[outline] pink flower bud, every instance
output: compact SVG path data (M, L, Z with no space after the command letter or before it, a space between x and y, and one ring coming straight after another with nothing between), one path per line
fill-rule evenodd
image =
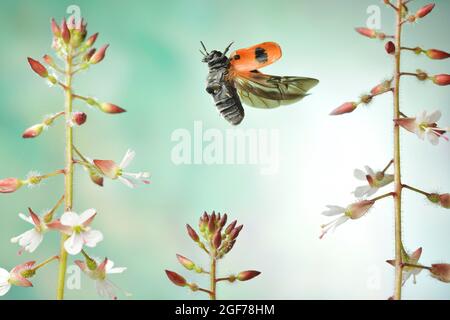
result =
M435 6L434 2L423 7L416 12L415 17L418 18L422 18L429 14L433 9Z
M446 52L440 50L434 49L430 49L426 51L425 52L425 53L428 57L432 59L439 60L446 59L450 57L450 54Z
M11 193L17 191L23 184L24 183L20 180L16 178L6 178L0 180L0 193Z
M177 253L177 258L181 265L182 264L186 269L191 270L193 270L195 266L195 263L189 259L185 257L178 254Z
M239 234L243 227L243 225L241 225L237 227L232 230L229 235L230 240L235 240L239 235Z
M430 271L432 276L437 279L441 281L446 283L450 283L450 264L442 263L438 264L432 264L431 270Z
M227 221L227 214L224 214L221 219L219 224L220 224L221 229L223 227L224 227Z
M439 197L439 203L443 208L450 209L450 194L448 193L444 193L446 194L440 194Z
M78 125L79 126L83 125L86 121L87 117L86 113L82 112L76 112L72 113L72 121Z
M23 138L34 138L40 135L42 132L44 128L44 126L41 122L41 124L37 124L25 130L25 131L22 135Z
M91 47L95 42L99 34L100 33L96 33L92 35L86 40L85 45L87 47Z
M253 270L249 270L247 271L243 271L238 274L236 278L240 281L247 281L252 279L256 277L261 274L261 272Z
M53 33L55 37L59 37L61 35L61 31L54 18L52 18L51 23L51 27L52 33Z
M395 119L394 122L398 125L411 132L414 133L416 132L416 118L402 118L398 119Z
M102 112L113 114L126 112L126 110L119 107L119 106L109 103L99 103L98 105L101 111L104 111Z
M114 161L110 160L99 160L95 159L93 161L96 167L106 176L112 179L116 179L118 176L118 172L120 169L118 166Z
M70 41L71 35L66 22L65 17L62 21L61 26L61 36L64 42L64 43L68 44Z
M46 55L43 56L43 60L46 61L44 62L51 66L54 66L55 65L54 61L52 57L46 54Z
M170 281L172 281L175 285L183 287L187 285L187 282L185 278L178 274L174 272L167 270L165 270L166 274Z
M45 78L48 76L48 72L47 70L40 62L28 57L27 59L33 71L43 78Z
M367 28L359 27L361 28L355 28L356 31L362 35L371 38L376 38L377 34L377 32L375 30Z
M90 63L95 64L96 64L100 62L104 59L106 51L109 46L110 45L104 45L97 51L96 51L90 59Z
M371 90L371 94L374 95L376 95L384 93L390 90L391 90L391 85L392 81L391 80L387 80L376 86Z
M227 235L231 233L231 232L235 227L237 223L237 220L235 220L230 224L229 224L225 231L225 235L226 233Z
M354 111L357 108L358 104L354 102L346 102L337 108L333 110L330 114L331 115L341 115L346 113L350 113Z
M432 81L436 84L441 86L445 86L450 84L450 75L448 74L441 74L439 75L434 75L436 76L432 77Z
M103 177L98 174L95 170L91 169L89 170L89 174L91 181L99 186L103 187L104 180Z
M390 41L385 44L385 49L388 54L394 54L396 49L395 44L391 41Z
M186 226L188 234L194 242L198 242L199 241L199 237L195 230L188 224L186 224Z
M214 248L217 249L219 248L222 242L222 238L221 231L220 229L216 231L213 237L212 242Z

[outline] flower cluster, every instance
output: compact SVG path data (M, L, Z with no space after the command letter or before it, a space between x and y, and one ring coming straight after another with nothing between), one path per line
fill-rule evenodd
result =
M417 55L423 55L433 60L443 60L449 58L450 54L438 49L424 49L420 47L411 47L403 46L401 36L404 25L415 23L429 15L436 6L432 3L424 6L411 15L408 6L411 1L398 0L396 5L389 0L384 0L385 4L395 10L397 18L396 35L388 35L380 31L367 28L356 28L357 32L367 38L385 41L384 50L394 59L395 65L394 75L384 80L355 101L346 102L331 111L330 115L336 116L351 113L360 106L369 104L378 96L390 92L394 99L394 116L393 120L394 134L394 152L393 159L382 171L375 171L368 167L363 170L358 169L354 170L354 176L365 183L354 190L354 194L359 200L345 207L329 205L327 210L322 213L326 216L337 216L329 223L322 225L322 232L320 238L346 221L358 219L364 216L372 208L376 201L390 196L394 199L395 235L395 259L386 261L396 268L396 275L394 299L401 299L401 292L403 284L413 275L414 279L423 269L429 270L432 276L443 282L449 282L450 264L433 264L430 268L419 264L422 247L410 254L404 249L402 239L402 231L401 222L402 216L401 205L403 189L408 189L425 196L428 201L443 208L449 209L449 193L431 193L402 183L400 156L400 128L414 134L422 140L426 139L433 145L438 145L441 139L448 140L447 134L450 128L437 124L441 116L441 111L435 111L431 113L424 111L415 117L409 117L400 109L400 97L399 86L401 78L407 76L415 77L418 81L429 81L439 86L446 86L450 84L450 75L444 74L430 75L426 72L419 69L414 72L402 72L400 62L401 53L409 50ZM365 199L391 183L394 183L394 190L390 192L372 199ZM392 165L394 165L394 173L389 175L386 171Z
M211 285L209 289L200 288L198 284L188 282L184 277L173 271L166 270L166 274L170 281L178 286L190 288L193 291L199 291L207 293L210 297L210 299L215 300L217 296L216 288L216 284L221 281L226 281L232 283L236 281L247 281L252 279L259 275L260 271L250 270L244 271L221 278L217 278L216 271L218 260L222 259L232 250L244 225L237 225L237 219L227 225L227 214L222 215L213 211L212 215L205 212L200 218L199 225L199 230L200 236L190 225L186 225L188 236L210 257L210 269L206 270L202 267L198 265L190 259L178 254L176 255L177 259L182 266L188 270L201 274L209 274Z
M30 172L25 179L13 178L0 179L0 193L12 193L24 186L36 186L46 179L60 175L65 175L64 193L50 211L46 210L40 215L29 207L29 216L20 212L19 217L31 225L31 229L10 239L12 243L17 243L20 247L19 254L25 252L34 253L43 242L47 232L58 232L62 238L60 254L49 259L38 265L33 261L18 265L9 272L0 268L0 295L6 294L12 286L31 287L32 283L28 280L35 275L37 270L53 260L60 260L58 280L58 299L64 299L64 284L68 255L76 256L82 254L86 261L76 260L76 263L84 273L94 280L99 294L116 300L115 287L107 278L109 274L122 273L126 268L114 268L112 261L106 258L102 261L91 258L85 249L95 247L104 239L103 233L91 227L98 212L94 209L86 210L80 214L74 212L73 193L74 166L79 165L84 168L93 182L102 187L104 178L117 179L130 187L135 187L138 182L149 184L148 172L130 173L125 171L136 154L129 149L119 166L113 160L92 160L82 154L74 144L73 131L87 121L87 113L73 110L74 102L79 101L106 113L115 114L126 112L120 107L111 103L100 102L95 99L76 94L72 86L72 79L77 73L82 72L104 60L109 45L104 45L97 50L93 47L98 37L98 32L88 37L87 25L83 18L78 21L72 16L67 22L64 18L59 25L53 18L50 23L53 36L52 46L59 61L46 54L42 57L43 63L33 58L28 58L28 62L32 70L52 86L60 87L65 93L64 110L45 116L42 121L25 130L22 137L26 139L38 137L58 119L65 118L66 145L65 150L66 159L65 168L45 174Z

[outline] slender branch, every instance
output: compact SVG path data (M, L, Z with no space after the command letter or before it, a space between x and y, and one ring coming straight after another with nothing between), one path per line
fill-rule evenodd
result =
M74 146L76 145L72 145L72 147L76 154L85 162L90 164L86 157L84 157L80 151Z
M225 281L229 281L229 277L225 277L223 278L218 278L217 277L216 282Z
M412 76L416 77L419 75L416 73L406 72L402 72L398 75L403 76Z
M403 184L402 187L418 193L424 195L428 197L429 195L430 197L430 193L428 193L422 190L418 189L414 187L408 186L410 185Z
M431 267L425 266L414 264L407 263L403 263L403 267L411 267L415 268L424 269L431 271Z
M394 300L401 300L402 278L402 239L401 212L402 194L401 171L400 136L400 132L398 124L394 124L394 178L395 188L394 207L395 211L394 215L395 225L395 281ZM395 54L394 97L394 119L398 119L400 116L400 97L399 92L400 88L401 68L401 50L397 50ZM397 48L401 48L402 22L401 12L403 7L403 0L397 0L397 6L399 9L396 14L397 15L396 32L395 40Z
M390 161L382 171L383 174L389 169L394 162L394 159L391 159Z
M54 214L59 207L60 207L64 200L64 195L62 195L62 196L50 211L46 214L45 213L44 219L46 223L48 223L52 221Z
M66 75L65 84L63 87L65 90L65 111L66 123L65 127L66 135L65 158L66 167L65 172L65 194L64 198L65 204L65 211L71 211L73 204L73 132L72 127L70 124L70 119L72 112L72 104L73 100L72 91L72 50L70 46L68 46L66 62L65 75ZM64 247L64 242L68 239L68 235L61 233L60 260L58 276L57 293L57 300L64 300L65 280L67 265L67 253Z
M212 292L206 289L202 288L198 288L197 290L203 292L204 292L211 296L212 294Z
M389 1L388 2L384 2L396 11L398 11L398 8Z
M35 271L51 262L60 258L58 256L54 256L52 257L51 257L39 264L34 267L33 270Z
M210 257L211 260L210 265L210 299L212 300L216 300L216 282L217 284L216 275L216 265L217 261L215 255L215 251L212 247Z
M395 196L396 194L394 192L390 192L372 199L370 200L375 202L377 201L390 196Z
M400 116L405 117L403 118L407 118L409 117L404 114L405 113L400 112L400 114L399 112Z

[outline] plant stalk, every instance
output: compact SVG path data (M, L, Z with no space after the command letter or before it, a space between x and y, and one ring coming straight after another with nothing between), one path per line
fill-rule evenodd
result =
M216 275L216 267L217 261L215 255L215 250L212 249L211 251L210 258L211 256L210 275L210 300L216 300L216 286L217 282Z
M394 300L401 300L402 280L402 218L401 214L402 194L401 171L400 137L400 128L398 124L394 124L394 174L395 192L394 201L395 241L395 279ZM394 91L394 119L400 119L400 89L401 67L401 50L396 50L395 57ZM402 16L403 0L397 0L397 7L396 34L395 36L396 48L401 48Z
M72 102L73 98L72 93L72 54L69 45L67 55L65 73L65 116L66 120L65 127L65 134L66 138L65 149L65 183L64 208L65 212L72 210L73 202L73 168L74 170L73 161L73 131L70 122L72 111ZM64 242L68 239L68 235L62 233L61 236L60 254L57 291L57 300L64 300L65 278L67 267L67 253L64 247Z

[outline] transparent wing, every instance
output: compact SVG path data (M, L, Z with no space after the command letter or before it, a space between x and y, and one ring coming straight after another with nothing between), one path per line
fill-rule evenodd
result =
M268 75L255 71L250 72L238 72L234 73L232 78L242 101L247 105L258 108L263 108L267 109L276 108L282 105L288 105L299 101L307 95L309 90L318 84L319 81L317 79L302 77L294 77L288 76L284 77Z

